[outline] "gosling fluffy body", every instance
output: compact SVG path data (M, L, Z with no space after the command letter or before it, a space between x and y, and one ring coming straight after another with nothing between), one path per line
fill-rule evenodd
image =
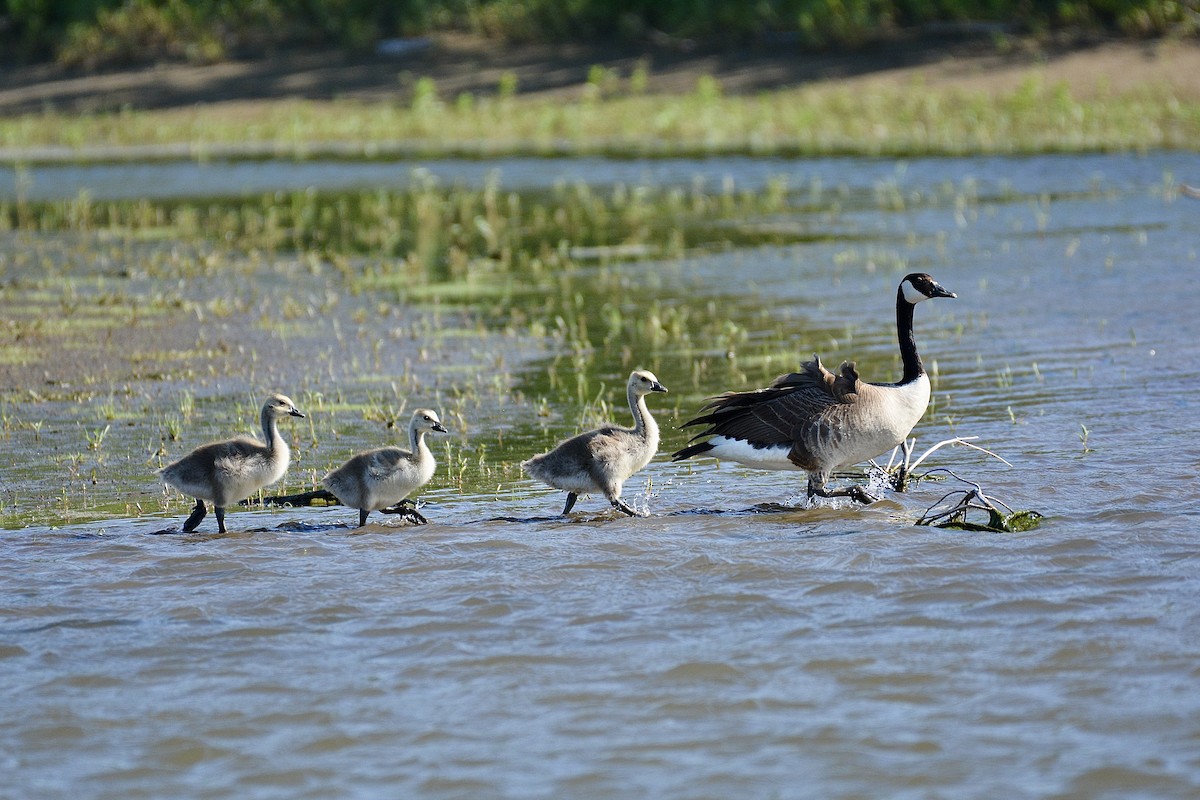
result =
M563 515L569 514L580 494L602 493L615 508L631 516L638 514L621 499L622 486L626 480L649 463L657 451L659 440L658 426L646 407L645 396L650 393L667 391L654 374L643 369L631 372L627 385L627 398L634 421L632 429L612 424L582 433L563 442L547 453L535 456L520 465L529 476L568 493Z
M157 472L163 481L183 493L196 499L196 505L183 527L184 532L192 532L206 516L205 500L212 502L215 508L219 532L226 533L224 518L226 508L247 498L264 487L279 481L287 471L290 461L290 449L278 431L278 420L284 416L304 417L290 398L281 394L272 394L261 408L260 417L265 443L249 437L241 437L205 444Z
M436 462L425 440L425 435L430 431L447 432L435 411L419 408L412 415L408 428L410 448L384 447L359 453L323 478L323 486L345 505L359 510L359 527L365 525L370 512L391 509L431 479L436 468ZM424 518L413 512L419 521Z

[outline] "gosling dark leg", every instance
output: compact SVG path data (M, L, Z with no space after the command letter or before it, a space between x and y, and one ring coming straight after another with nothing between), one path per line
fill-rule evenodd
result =
M570 513L578 498L577 494L573 492L569 492L567 496L566 504L562 514L567 515Z
M216 516L218 524L219 533L223 534L227 532L224 521L225 515L225 509L222 507L214 506Z
M629 506L619 497L615 497L611 499L612 505L618 510L630 516L636 517L641 515L635 510Z
M195 507L193 509L191 514L184 523L183 528L183 532L192 532L206 516L207 510L202 499L197 498Z
M392 506L381 510L381 513L390 514L396 514L408 519L417 524L428 524L428 520L417 510L415 501L407 498Z
M366 525L367 519L370 513L368 509L359 509L359 520L358 527L362 527Z

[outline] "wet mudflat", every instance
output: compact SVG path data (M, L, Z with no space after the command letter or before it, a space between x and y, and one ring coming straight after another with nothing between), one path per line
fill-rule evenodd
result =
M375 796L388 789L421 796L833 796L1192 797L1200 788L1195 493L1200 321L1193 313L1200 203L1176 197L1173 183L1200 169L1194 157L1158 155L961 160L622 164L576 178L611 193L608 181L674 169L686 195L701 174L715 199L784 190L789 203L753 202L711 222L720 235L698 242L680 217L674 245L657 233L579 244L565 273L519 263L473 281L393 270L369 254L233 251L208 242L87 230L2 233L5 272L4 533L0 538L3 764L29 797L53 797L85 785L98 796ZM952 436L974 436L1013 465L950 447L931 460L1048 519L1031 533L994 535L912 527L912 521L952 486L928 481L866 509L838 505L753 514L759 502L801 503L800 477L665 457L687 439L676 427L711 393L757 386L818 351L827 363L854 357L868 379L897 376L892 302L899 277L920 268L960 295L917 308L916 337L934 377L934 402L917 432L919 450ZM435 451L442 465L422 498L432 526L349 528L355 512L342 508L231 511L231 534L177 532L189 502L156 486L154 468L207 438L252 428L261 393L286 390L310 416L288 429L297 460L280 490L302 490L352 451L398 437L407 408L435 406L453 432ZM571 522L553 518L563 499L526 481L514 464L600 415L625 420L619 389L632 366L652 368L672 392L649 403L663 427L663 454L626 486L626 499L652 516L626 520L593 497Z

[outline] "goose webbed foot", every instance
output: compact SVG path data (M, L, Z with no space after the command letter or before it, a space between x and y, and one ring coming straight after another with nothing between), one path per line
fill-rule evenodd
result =
M196 504L190 515L184 523L183 528L183 532L192 532L206 516L207 510L202 499L197 499Z
M632 517L646 516L628 505L621 499L618 497L612 499L611 502L614 508Z
M864 504L870 504L876 502L880 499L872 495L860 486L851 486L844 490L847 496L859 503Z
M392 506L384 509L380 509L380 513L398 515L406 519L410 520L415 524L425 525L429 523L428 519L417 510L415 502L408 499L404 499Z
M810 499L814 496L829 498L846 497L864 505L876 502L880 499L873 496L860 486L854 485L841 489L833 490L827 489L823 486L816 486L810 483L808 490L808 495Z

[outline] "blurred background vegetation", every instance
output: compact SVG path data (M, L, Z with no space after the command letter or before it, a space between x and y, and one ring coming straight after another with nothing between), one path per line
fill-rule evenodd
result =
M357 0L0 0L0 61L10 64L52 61L71 68L94 69L169 60L202 63L260 54L279 48L321 46L368 52L382 39L444 31L466 31L509 42L557 42L598 39L746 44L765 39L780 39L815 48L852 48L921 26L995 25L997 33L1134 36L1195 35L1200 26L1196 0L763 0Z

